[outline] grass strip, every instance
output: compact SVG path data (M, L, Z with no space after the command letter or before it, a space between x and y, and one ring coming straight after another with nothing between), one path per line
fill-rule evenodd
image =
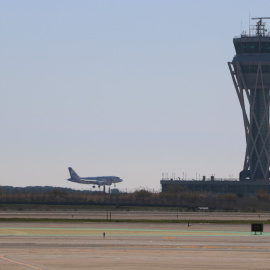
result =
M102 219L68 219L62 218L64 219L58 218L60 219L50 218L0 218L0 222L22 222L29 223L31 222L36 223L40 222L47 223L51 222L52 223L100 223L155 223L173 223L184 224L182 223L196 224L200 223L205 224L251 224L255 223L266 224L270 224L270 220L265 221L259 220L166 220L162 219L158 220L146 219L114 219L110 220Z

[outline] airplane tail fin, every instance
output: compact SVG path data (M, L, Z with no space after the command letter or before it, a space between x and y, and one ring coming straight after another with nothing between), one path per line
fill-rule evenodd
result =
M71 179L77 180L81 179L80 178L76 172L70 167L68 167L68 168L70 175Z

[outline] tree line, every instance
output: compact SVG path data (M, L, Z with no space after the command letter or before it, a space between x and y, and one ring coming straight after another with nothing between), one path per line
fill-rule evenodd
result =
M203 207L210 210L237 211L269 211L270 207L270 194L263 191L258 192L255 196L245 196L242 194L228 194L192 192L182 187L174 187L166 192L155 193L145 189L141 189L131 193L125 193L109 194L101 192L81 191L66 188L44 187L32 187L18 188L1 186L0 189L0 204L24 204L73 205L110 205L118 208L122 206L144 206L167 207L178 207L178 210L189 211L196 211Z

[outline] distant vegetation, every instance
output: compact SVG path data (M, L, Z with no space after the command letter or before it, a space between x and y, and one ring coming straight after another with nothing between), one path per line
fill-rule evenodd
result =
M141 189L131 193L105 194L102 192L80 191L66 188L44 187L28 187L22 188L16 187L2 186L0 189L0 210L10 209L14 209L13 205L38 205L46 206L47 205L52 205L64 206L68 211L68 207L81 206L85 209L92 209L101 206L108 206L112 209L122 209L128 207L148 207L177 208L178 211L197 211L204 209L226 211L249 211L253 212L260 211L270 211L270 194L263 191L257 193L256 196L243 196L243 194L223 194L205 193L191 192L184 188L178 187L174 187L166 193L154 193L148 190ZM47 209L43 207L42 209Z

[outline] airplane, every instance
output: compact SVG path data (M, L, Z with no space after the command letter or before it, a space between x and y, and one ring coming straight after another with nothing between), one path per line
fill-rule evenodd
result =
M103 185L105 190L105 185L109 185L114 184L115 187L115 184L123 181L122 179L116 176L107 176L89 177L81 177L70 167L68 167L69 172L70 174L70 178L66 179L69 181L84 184L93 184L93 187L94 189L96 184L99 187Z

